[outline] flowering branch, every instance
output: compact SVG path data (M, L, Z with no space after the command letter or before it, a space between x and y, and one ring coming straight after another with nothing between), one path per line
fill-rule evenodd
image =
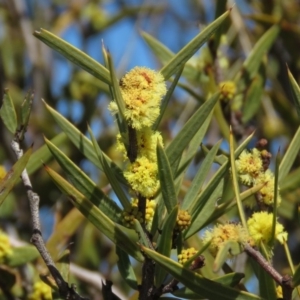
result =
M31 243L36 247L45 263L48 269L55 281L59 290L60 296L65 299L76 300L80 300L87 299L77 294L75 285L69 286L55 266L54 262L47 249L43 240L41 231L39 213L39 206L40 198L38 194L34 192L29 176L26 169L24 169L21 175L21 178L25 187L29 201L32 223L32 231ZM22 140L21 132L17 131L15 137L11 143L11 146L18 160L23 156L23 151L20 147L20 143Z

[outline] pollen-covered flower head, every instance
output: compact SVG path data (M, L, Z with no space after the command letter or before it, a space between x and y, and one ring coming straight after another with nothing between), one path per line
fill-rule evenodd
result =
M225 242L229 241L238 242L242 244L249 241L250 238L246 230L241 224L231 223L227 223L225 224L219 224L208 230L204 232L203 242L206 243L210 241L211 241L210 246L210 251L214 257L217 253L219 249Z
M274 195L275 193L274 188L274 184L275 178L271 170L267 169L264 173L263 171L255 180L255 185L263 184L265 185L261 188L260 193L262 197L262 201L267 205L273 205L274 203ZM277 202L277 206L279 206L281 202L281 198L279 192L279 187L278 189Z
M267 246L271 239L272 229L273 215L272 213L264 212L256 212L247 221L249 233L255 245L259 245L262 240ZM280 243L282 243L287 240L287 232L284 231L284 226L277 221L276 220L275 237Z
M125 103L125 109L124 114L125 118L132 127L138 130L144 127L150 127L155 121L159 115L160 111L160 105L162 98L166 93L166 85L163 76L159 73L144 67L136 67L128 72L121 80L120 84L122 96Z
M154 196L157 191L159 187L159 181L157 177L157 163L150 161L147 157L142 156L137 158L133 163L129 164L127 171L124 172L124 176L127 180L133 190L140 193L142 196L150 198Z
M256 177L262 172L263 172L263 165L260 152L258 149L254 148L251 152L244 150L236 161L236 166L237 172L242 183L246 185L251 185Z

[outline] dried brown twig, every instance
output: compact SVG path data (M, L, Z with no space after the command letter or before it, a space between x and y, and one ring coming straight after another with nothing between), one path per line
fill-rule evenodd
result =
M69 286L55 266L55 264L46 247L42 237L39 214L39 206L40 198L38 194L34 192L29 176L26 169L24 169L21 175L21 178L26 191L29 202L32 224L32 228L33 230L31 239L31 243L36 247L45 263L49 271L56 283L59 291L60 296L65 299L74 300L83 300L88 298L81 297L76 291L75 285ZM18 131L15 135L15 137L11 143L11 146L18 160L23 156L23 151L20 146L21 136Z

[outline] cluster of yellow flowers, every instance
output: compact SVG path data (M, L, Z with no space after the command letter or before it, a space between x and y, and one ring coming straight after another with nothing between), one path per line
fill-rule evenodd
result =
M253 246L260 246L262 241L267 248L270 255L272 254L272 247L271 243L272 237L273 213L269 213L265 211L253 213L247 222L247 229L240 224L229 223L222 225L219 224L204 233L203 241L206 242L211 241L210 248L213 255L216 255L223 243L227 241L234 241L241 244L248 243ZM263 203L270 206L274 205L274 175L268 168L271 155L265 150L261 151L255 148L250 151L244 150L236 161L236 166L240 181L246 186L263 185L260 191ZM279 241L282 244L287 241L288 235L284 230L283 225L276 220L275 231L275 239ZM281 200L278 193L278 205Z
M12 253L12 249L10 243L9 238L4 232L0 230L0 264L4 262L7 257Z
M179 210L178 213L176 223L176 228L178 231L182 231L186 229L190 226L191 222L191 215L187 212L189 211L183 210Z
M143 221L142 214L138 210L138 199L133 197L130 210L125 210L123 213L123 223L126 227L130 227L133 225L134 219L138 219L137 220L142 223ZM156 202L153 200L146 199L146 206L145 221L147 228L151 228L152 223L156 205Z
M253 186L257 185L264 184L264 185L260 191L262 197L262 201L267 205L273 205L274 201L274 179L275 181L274 175L270 169L265 170L263 163L263 157L265 150L261 151L255 148L249 152L246 150L244 150L236 161L236 166L240 181L247 186ZM278 192L277 201L277 205L280 205L281 199L278 188L277 194Z
M40 299L47 300L52 300L52 295L50 286L49 286L42 281L40 280L34 283L34 284L32 293L29 295L28 300L42 300Z
M206 243L210 241L210 249L211 253L215 256L220 248L225 242L229 241L238 242L241 244L245 243L250 241L251 239L247 232L247 231L241 224L237 223L227 223L225 224L218 224L211 229L205 231L203 239L203 242Z
M156 150L158 140L162 145L162 138L159 132L154 132L151 128L160 113L160 105L162 98L166 93L166 85L163 76L159 73L144 67L135 67L121 79L120 86L122 95L125 105L124 116L128 125L135 130L136 138L136 145L129 145L137 148L137 156L135 161L129 163L124 175L133 190L142 196L148 198L153 197L159 188ZM125 161L130 161L127 156L126 143L119 134L117 137L117 147L123 154ZM109 109L115 114L118 110L115 102L111 102Z
M190 247L192 248L185 249L184 248L178 256L178 262L183 265L185 263L197 253L197 251L194 247Z
M259 245L261 241L265 243L267 246L270 241L271 241L272 235L271 237L272 231L273 215L274 214L270 213L262 211L263 212L257 212L252 215L251 218L248 219L247 223L249 231L249 233L255 245ZM284 229L283 225L278 222L276 222L275 231L275 238L282 244L286 241L288 236Z

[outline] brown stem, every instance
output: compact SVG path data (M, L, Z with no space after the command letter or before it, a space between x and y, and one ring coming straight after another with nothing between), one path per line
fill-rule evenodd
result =
M290 300L292 299L292 295L293 287L291 277L287 275L283 276L279 274L269 262L265 259L261 253L253 248L248 244L244 244L244 249L247 254L251 257L269 274L278 284L282 286L283 294L283 299L286 300Z

